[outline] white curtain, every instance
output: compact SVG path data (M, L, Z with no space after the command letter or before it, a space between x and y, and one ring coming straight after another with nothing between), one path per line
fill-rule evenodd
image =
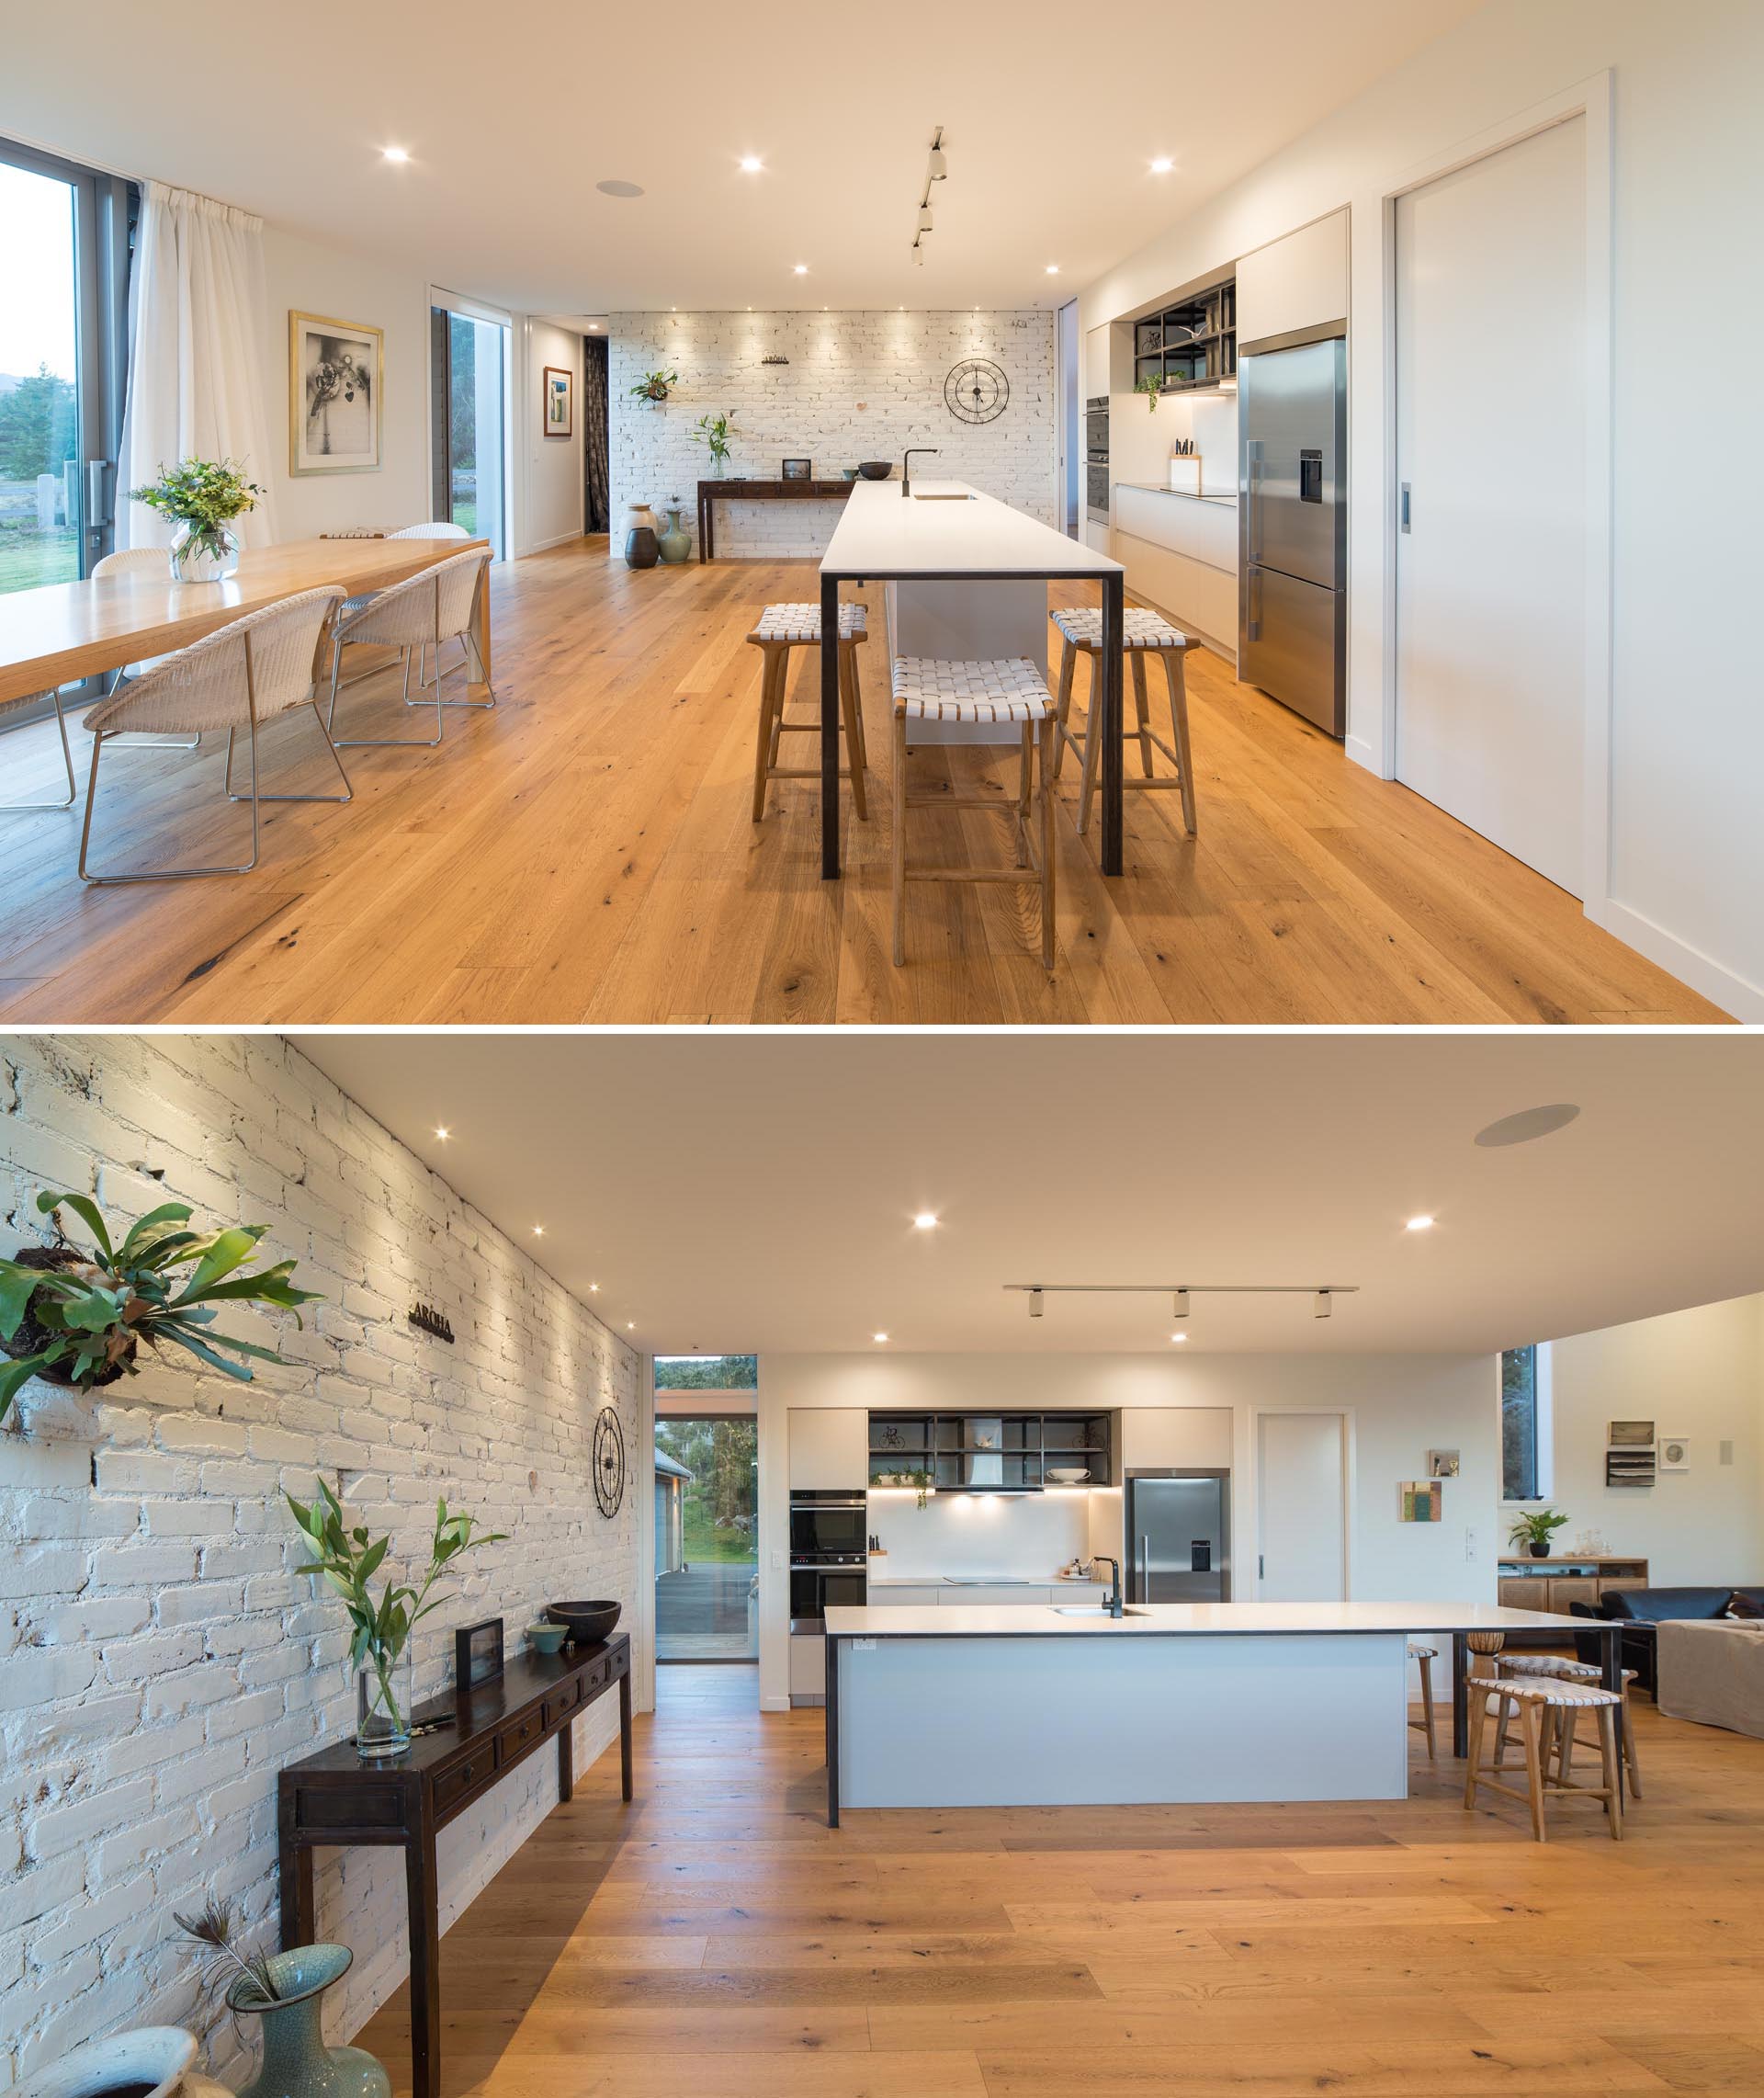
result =
M145 506L127 500L127 491L152 482L161 467L188 457L237 459L266 493L237 526L243 544L260 547L275 541L274 471L263 411L266 360L263 334L267 304L260 219L196 193L144 183L130 294L130 357L117 506L118 545L169 544L171 527Z

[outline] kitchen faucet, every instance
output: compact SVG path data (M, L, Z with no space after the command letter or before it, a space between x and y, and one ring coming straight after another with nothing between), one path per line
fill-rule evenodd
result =
M902 491L903 499L909 498L910 492L910 458L918 452L923 452L935 455L941 448L908 448L903 455L903 470Z
M1105 1555L1093 1555L1098 1562L1110 1565L1114 1577L1113 1589L1104 1596L1104 1605L1112 1618L1120 1619L1125 1616L1120 1561Z

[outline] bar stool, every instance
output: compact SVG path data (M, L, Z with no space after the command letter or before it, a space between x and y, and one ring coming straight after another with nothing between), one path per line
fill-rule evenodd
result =
M1593 1684L1550 1678L1520 1678L1491 1674L1471 1675L1466 1685L1472 1694L1464 1809L1474 1810L1479 1786L1530 1807L1535 1842L1545 1842L1545 1804L1550 1797L1595 1798L1603 1802L1612 1840L1623 1840L1623 1812L1615 1720L1622 1695ZM1501 1782L1481 1767L1481 1752L1490 1695L1499 1700L1503 1723L1510 1705L1518 1708L1525 1753L1527 1790L1523 1793ZM1597 1786L1571 1784L1559 1761L1556 1781L1549 1780L1549 1760L1564 1729L1571 1739L1580 1709L1594 1709L1599 1725L1602 1784Z
M1602 1684L1602 1671L1594 1665L1557 1656L1502 1655L1498 1663L1498 1673L1521 1680L1551 1679L1575 1683ZM1622 1670L1623 1751L1631 1791L1637 1799L1644 1796L1635 1748L1634 1732L1629 1697L1629 1685L1638 1678L1634 1669ZM1494 1768L1502 1767L1507 1743L1507 1714L1504 1707L1495 1745ZM1571 1727L1560 1743L1564 1752L1570 1755L1575 1736Z
M1029 658L964 661L905 657L894 660L892 682L894 710L892 862L894 964L904 966L905 892L909 880L1035 883L1040 891L1043 967L1052 972L1055 948L1055 704L1039 672ZM1013 722L1021 726L1019 788L1014 804L1001 804L997 796L908 795L906 773L910 723L927 721L983 725ZM1015 868L909 867L906 847L906 813L909 807L985 808L1012 819L1017 855ZM1038 844L1031 822L1035 744L1040 751L1040 836Z
M785 710L791 649L820 646L820 610L817 603L794 602L767 605L747 640L763 651L763 672L756 754L752 821L763 821L768 783L775 778L820 778L819 767L783 767L777 763L783 733L820 733L819 718L790 721ZM849 764L838 776L851 781L855 814L867 821L865 781L866 764L856 647L867 639L866 607L859 602L839 607L838 664L842 722Z
M1196 828L1183 659L1194 643L1157 613L1130 606L1124 613L1124 644L1133 680L1136 730L1123 724L1124 743L1137 737L1144 777L1125 777L1124 787L1138 790L1180 790L1186 834L1195 835ZM1080 653L1091 658L1091 707L1096 703L1095 672L1102 643L1102 608L1071 607L1056 609L1051 615L1063 638L1057 692L1057 730L1055 777L1057 781L1066 744L1074 745L1083 765L1078 829L1081 835L1088 828L1100 765L1100 745L1088 731L1072 731L1069 720L1074 669ZM1145 667L1147 654L1155 652L1164 666L1175 747L1151 731ZM1154 777L1153 748L1163 752L1177 768L1175 778Z
M1430 1673L1431 1662L1438 1655L1438 1650L1411 1641L1407 1648L1408 1659L1418 1663L1421 1682L1424 1718L1418 1720L1410 1717L1408 1723L1410 1729L1423 1732L1426 1739L1430 1763L1436 1760L1435 1716Z

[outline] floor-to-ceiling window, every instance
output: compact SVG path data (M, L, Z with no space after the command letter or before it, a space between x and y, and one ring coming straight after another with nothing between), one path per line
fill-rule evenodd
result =
M510 400L510 324L508 319L435 292L431 312L432 508L435 520L455 522L475 537L489 539L498 560L507 557L506 526L509 510Z
M654 1470L657 1660L664 1662L750 1661L757 1657L757 1480L756 1360L751 1356L661 1356L656 1359L656 1412Z

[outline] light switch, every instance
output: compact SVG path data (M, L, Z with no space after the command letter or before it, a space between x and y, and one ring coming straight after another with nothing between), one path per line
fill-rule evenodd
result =
M1475 1561L1478 1556L1478 1540L1477 1532L1472 1527L1466 1526L1464 1532L1464 1555L1467 1561Z
M771 1556L773 1571L783 1571L785 1562L783 1551L774 1551Z

